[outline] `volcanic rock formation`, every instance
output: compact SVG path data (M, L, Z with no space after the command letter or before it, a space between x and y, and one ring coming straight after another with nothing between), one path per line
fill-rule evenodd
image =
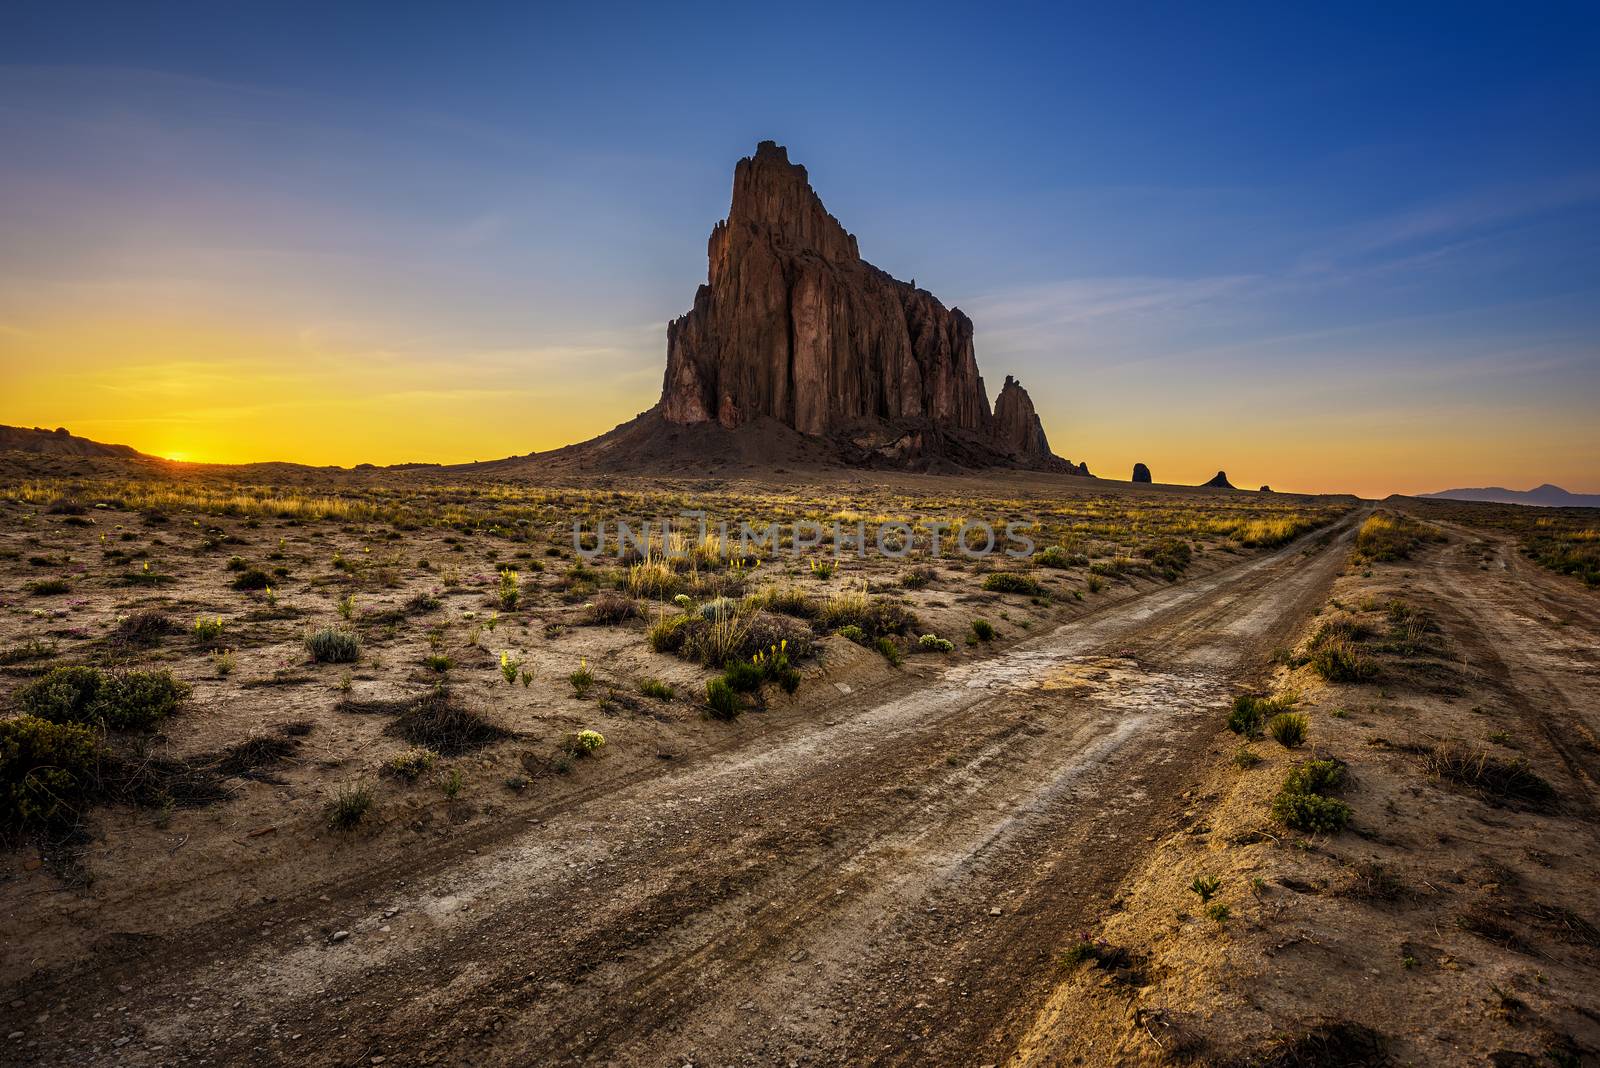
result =
M1135 483L1152 483L1152 477L1149 469L1143 462L1136 462L1133 468L1131 481Z
M1226 488L1234 488L1229 481L1224 471L1219 470L1217 474L1203 486L1207 487Z
M808 183L807 172L772 141L762 141L754 155L737 163L729 216L711 231L708 282L698 289L692 310L669 325L667 363L659 412L669 425L716 424L730 430L768 418L806 436L830 438L846 462L949 460L967 466L1007 465L1079 471L1052 453L1028 393L1009 376L992 415L974 354L972 322L957 308L948 309L928 291L894 278L860 258L856 240L826 209Z

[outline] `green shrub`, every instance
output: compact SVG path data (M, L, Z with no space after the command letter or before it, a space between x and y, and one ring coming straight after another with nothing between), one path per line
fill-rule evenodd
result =
M76 666L55 669L42 678L18 691L14 699L18 708L28 714L59 724L71 723L120 730L150 730L175 711L188 692L188 688L166 671L108 673L92 667Z
M1235 752L1232 759L1233 764L1241 770L1248 770L1257 766L1263 762L1263 758L1254 752L1247 746L1240 746Z
M1309 833L1337 833L1347 826L1350 816L1350 807L1341 801L1312 793L1294 793L1283 790L1274 798L1270 811L1273 817L1293 829Z
M1203 903L1210 901L1220 889L1221 881L1217 876L1197 876L1190 884L1189 889L1198 895Z
M821 605L797 586L787 585L770 587L746 599L746 608L751 611L764 610L804 619L813 619L821 612Z
M65 594L71 591L71 584L66 579L45 579L28 583L26 587L30 593L36 596L47 596Z
M569 680L577 695L581 697L586 694L595 682L595 677L588 667L586 658L580 658L580 667L569 675Z
M374 802L374 792L370 786L362 782L342 784L325 807L325 814L329 824L335 829L345 831L353 830L365 819Z
M641 681L639 685L639 692L645 696L665 700L672 700L675 695L671 686L659 680L648 678Z
M189 692L189 688L165 670L157 671L133 672L110 676L110 683L104 690L104 720L110 728L125 730L150 730L174 712Z
M695 618L687 614L675 616L661 616L648 629L646 635L647 641L653 650L663 653L677 653L682 647L687 633L686 628Z
M1251 740L1260 739L1265 722L1289 708L1293 701L1286 698L1269 698L1241 693L1235 698L1226 725L1229 730Z
M224 620L219 616L209 618L197 617L194 626L195 637L202 642L212 642L221 638L225 629Z
M1040 566L1061 569L1077 566L1085 566L1088 562L1087 557L1080 553L1070 553L1059 545L1051 545L1042 550L1033 558L1034 562Z
M739 607L736 602L726 596L719 596L704 602L699 609L699 617L707 622L715 622L737 615Z
M877 639L875 647L880 654L892 665L897 667L901 665L902 659L898 646L891 638L885 636Z
M1187 569L1192 559L1192 548L1187 541L1179 539L1164 539L1146 552L1152 566L1169 579L1173 579Z
M1444 536L1437 528L1405 516L1379 511L1366 520L1358 532L1355 541L1355 555L1371 561L1384 562L1404 559L1424 542L1444 541Z
M1309 833L1335 833L1346 828L1351 814L1348 805L1323 795L1343 786L1346 780L1346 766L1338 760L1323 759L1307 761L1290 770L1271 804L1270 812L1273 817L1293 829Z
M87 807L96 787L100 750L94 731L71 723L54 723L31 714L0 720L0 829L14 832L69 822Z
M764 651L757 652L752 658L751 663L761 672L762 678L766 681L776 682L784 692L792 694L797 690L801 679L799 671L792 666L788 654L788 644L785 640L771 645Z
M407 782L414 782L432 768L437 758L435 753L424 747L414 747L390 759L384 766L386 772Z
M243 591L251 591L264 589L271 585L271 577L266 572L254 567L241 571L231 584L233 589Z
M725 668L723 679L735 691L741 693L750 693L759 689L764 679L760 667L750 662L730 661Z
M513 610L518 606L521 596L521 587L520 576L516 570L509 568L505 568L499 571L498 586L498 598L501 608L508 611Z
M983 589L993 592L1021 594L1037 597L1045 592L1040 584L1024 575L1008 572L996 572L988 575L983 582Z
M59 645L54 641L47 641L39 639L29 639L20 645L0 650L0 665L8 665L55 657Z
M856 644L864 644L867 636L861 627L853 624L848 624L838 629L837 633L842 637Z
M741 710L741 701L738 694L723 677L715 677L707 681L707 702L709 709L709 714L712 718L725 721L735 719Z
M853 625L867 637L876 637L889 634L903 634L917 625L917 618L911 610L900 602L884 598L870 598L861 590L844 590L829 597L821 607L818 617L824 629L840 631Z
M572 738L570 751L575 755L585 756L594 754L606 745L606 739L600 732L590 729L579 730Z
M954 644L948 640L933 634L923 634L918 641L918 647L924 651L929 652L948 653L954 651Z
M1332 639L1315 646L1306 660L1313 670L1325 680L1337 683L1358 683L1370 680L1378 674L1378 667L1364 656L1351 641L1341 639Z
M997 635L996 629L989 621L982 619L974 619L971 624L972 633L979 641L988 642L994 640Z
M1330 759L1316 759L1300 764L1287 773L1283 788L1292 792L1325 794L1342 788L1346 781L1346 768L1342 761Z
M1295 748L1304 743L1307 733L1308 717L1302 713L1284 712L1272 717L1267 723L1267 731L1271 737L1287 748Z
M348 663L358 661L361 653L360 641L354 633L331 627L325 627L310 632L305 639L305 644L314 659L320 663Z

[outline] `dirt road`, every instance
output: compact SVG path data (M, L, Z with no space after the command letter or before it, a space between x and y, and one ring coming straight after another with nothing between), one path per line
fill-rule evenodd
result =
M1520 710L1527 728L1545 741L1559 757L1591 810L1600 809L1600 712L1594 679L1600 672L1600 602L1573 580L1545 569L1527 559L1508 537L1451 523L1438 524L1457 536L1420 577L1439 601L1443 614L1462 620L1463 654L1477 675L1506 698L1506 706Z
M1054 955L1076 931L1093 928L1152 835L1180 817L1193 762L1215 740L1217 718L1229 694L1264 671L1269 657L1322 601L1345 556L1353 519L1254 561L1110 607L980 662L908 673L875 691L845 694L821 716L799 720L739 749L702 756L549 811L463 857L416 856L403 870L377 872L328 896L257 906L123 963L28 993L27 1011L50 1014L29 1027L45 1041L29 1055L34 1063L204 1063L385 1064L997 1062L1013 1049L1055 975Z

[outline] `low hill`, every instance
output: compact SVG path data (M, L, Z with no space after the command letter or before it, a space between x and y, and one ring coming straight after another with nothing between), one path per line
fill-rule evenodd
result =
M17 451L50 455L92 457L118 457L135 458L144 455L129 446L103 443L74 435L64 428L49 430L37 427L29 428L0 425L0 451Z

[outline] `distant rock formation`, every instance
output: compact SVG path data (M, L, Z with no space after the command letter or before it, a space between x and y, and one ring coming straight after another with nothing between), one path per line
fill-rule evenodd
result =
M1420 497L1476 502L1526 505L1545 507L1600 507L1600 494L1575 494L1553 484L1547 483L1526 491L1521 491L1498 487L1452 489L1433 493L1419 494Z
M1219 470L1213 478L1202 485L1206 487L1225 488L1234 488L1227 478L1225 471Z
M0 451L11 450L43 454L69 456L138 457L142 455L130 446L102 443L71 434L66 428L58 427L51 431L39 427L29 428L0 425Z
M1273 492L1270 486L1263 484L1259 489L1259 493L1269 493Z
M692 310L668 325L667 363L658 410L668 424L689 426L714 422L728 430L769 419L804 435L835 439L846 456L862 452L883 460L948 458L967 466L1006 465L1077 471L1077 467L1053 454L1027 391L1009 376L992 414L974 353L972 322L958 309L948 309L929 292L894 278L860 258L856 240L825 208L809 184L807 171L770 140L736 165L729 217L715 226L708 241L709 281L698 289Z
M1136 462L1133 468L1132 477L1131 481L1135 483L1152 483L1152 477L1149 469L1143 462Z

